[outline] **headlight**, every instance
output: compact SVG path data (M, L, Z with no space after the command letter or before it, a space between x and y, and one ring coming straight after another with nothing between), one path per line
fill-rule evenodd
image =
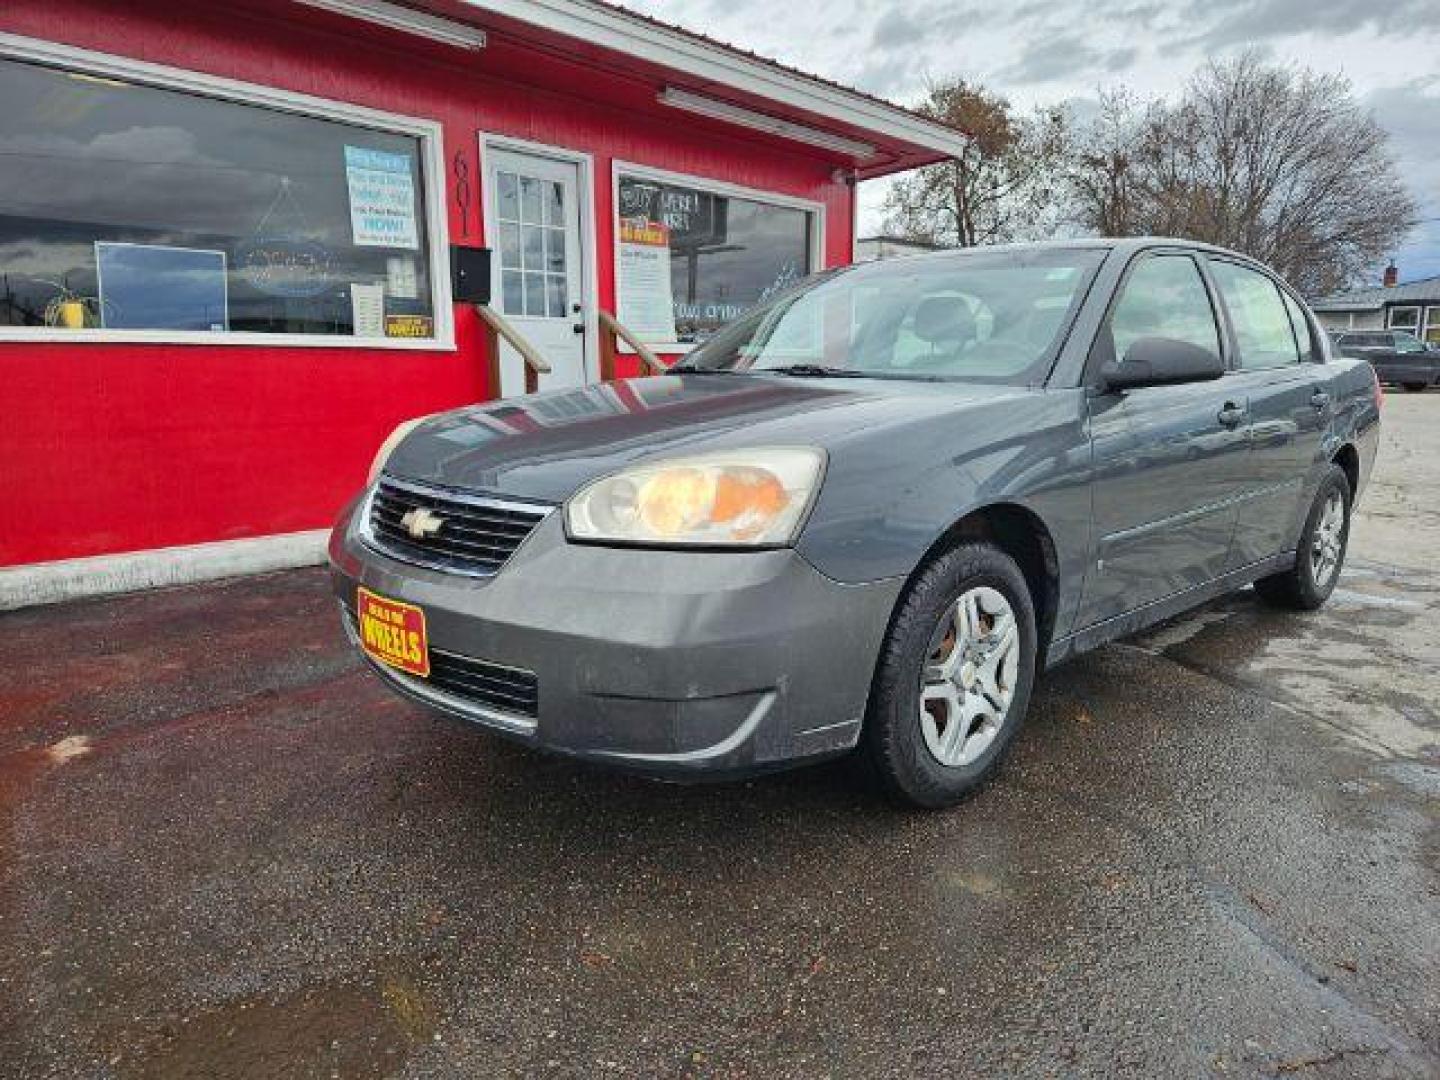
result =
M819 485L825 455L815 448L779 447L742 450L671 459L628 469L596 481L575 495L566 508L567 527L572 538L650 545L777 546L791 543Z
M374 483L392 453L402 440L416 427L430 417L428 415L405 421L398 425L382 443L372 462L367 479L367 485Z

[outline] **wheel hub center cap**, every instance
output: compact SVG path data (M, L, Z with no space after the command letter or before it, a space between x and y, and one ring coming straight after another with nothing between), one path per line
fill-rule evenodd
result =
M968 690L972 688L976 680L977 674L977 668L976 663L972 660L967 660L962 666L960 670L960 683L963 688Z

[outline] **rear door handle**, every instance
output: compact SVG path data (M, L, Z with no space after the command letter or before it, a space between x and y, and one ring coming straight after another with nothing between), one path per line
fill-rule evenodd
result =
M1247 414L1247 410L1243 407L1228 401L1216 416L1218 420L1224 427L1234 428L1243 422Z
M1328 392L1317 390L1312 396L1310 400L1313 407L1318 411L1323 411L1330 405L1331 398Z

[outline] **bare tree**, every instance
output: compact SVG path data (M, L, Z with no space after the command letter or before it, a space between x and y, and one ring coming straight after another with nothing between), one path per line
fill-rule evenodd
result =
M1386 131L1354 97L1350 84L1342 77L1265 64L1255 52L1228 63L1211 63L1197 72L1179 101L1141 104L1121 94L1103 101L1101 115L1079 135L1070 168L1071 195L1081 227L1110 235L1171 234L1239 249L1275 267L1301 290L1318 296L1357 280L1397 246L1414 224L1416 208L1390 153Z
M885 202L886 230L910 238L962 247L1044 236L1055 229L1068 127L1066 115L1060 108L1037 109L1032 116L1017 116L1007 101L963 79L932 86L920 112L967 133L968 148L956 159L920 169L894 183Z

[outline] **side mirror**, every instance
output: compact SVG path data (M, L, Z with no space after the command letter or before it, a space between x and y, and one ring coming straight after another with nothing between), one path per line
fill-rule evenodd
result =
M1217 379L1225 373L1223 360L1215 352L1180 340L1161 337L1144 337L1132 342L1121 361L1106 364L1100 373L1106 390L1122 390L1150 386L1168 385Z

